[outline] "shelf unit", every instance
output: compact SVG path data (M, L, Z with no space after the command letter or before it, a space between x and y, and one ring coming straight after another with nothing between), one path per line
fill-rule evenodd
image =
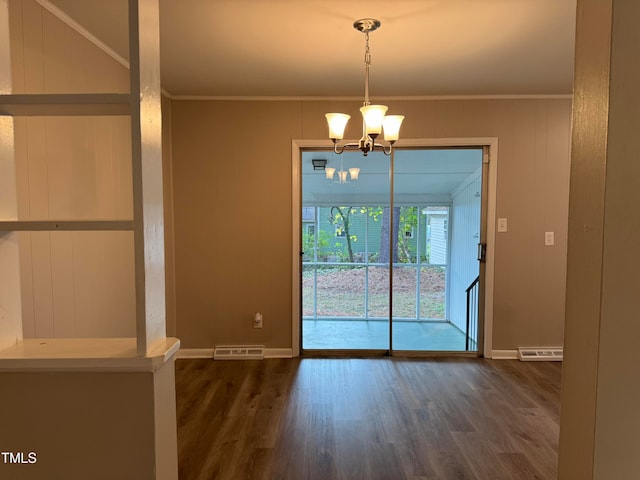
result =
M0 119L0 272L0 370L8 355L29 357L33 349L15 347L25 341L22 332L18 232L89 231L133 231L134 252L136 337L128 342L135 344L135 356L143 358L156 353L159 345L175 352L179 343L177 339L167 340L165 329L164 248L162 170L159 55L158 1L129 0L130 93L60 94L11 94L11 80L8 5L6 0L0 0ZM13 117L36 116L95 116L129 116L131 127L131 149L133 200L133 219L85 220L66 219L20 220L18 214ZM69 342L65 339L47 339L48 345L58 343L69 359L76 359L81 369L80 342ZM113 356L122 356L121 339L88 339L108 359L109 345L113 346ZM17 368L14 361L11 368Z
M9 472L0 462L0 477L23 478L142 478L156 480L178 480L174 359L180 344L177 338L166 338L165 315L164 249L159 51L159 0L129 0L130 94L11 94L9 0L0 0L0 381L4 387L0 402L0 423L13 451L32 451L38 454L37 464ZM32 242L24 252L32 264L47 264L40 252L36 259L34 245L47 244L50 272L56 267L61 275L49 277L51 304L64 322L83 314L83 338L23 338L20 256L23 236ZM76 158L92 157L93 162L69 161L62 154L64 169L37 173L49 148L64 153L66 145L56 134L70 132ZM73 300L102 290L108 291L100 307L106 311L80 309L65 297L64 308L54 306L54 292L71 290ZM23 0L19 27L43 35L44 23L39 3ZM18 119L45 137L44 154L22 126L14 133L14 117L83 117L97 115L104 116L90 121ZM115 275L107 285L84 285L85 275L96 264L110 273L126 264L125 283ZM16 144L19 149L34 148L39 156L32 169L27 157L27 174L41 175L35 180L29 175L25 196L24 163L16 163ZM114 189L90 167L111 155L115 158L104 171L123 169L113 176ZM135 335L128 338L86 338L119 331L112 323L122 319L127 333L134 332L129 318L135 309ZM72 263L103 253L103 257L77 271ZM126 309L113 308L120 292L126 300ZM111 141L118 145L105 157L101 149ZM127 114L129 122L106 119ZM126 165L130 137L131 169ZM95 135L95 142L85 142L89 131ZM112 315L118 310L127 313L119 320ZM24 63L25 73L29 66L38 71L38 65ZM61 250L54 256L50 249L54 245ZM80 252L57 255L77 248ZM89 182L87 172L96 176Z

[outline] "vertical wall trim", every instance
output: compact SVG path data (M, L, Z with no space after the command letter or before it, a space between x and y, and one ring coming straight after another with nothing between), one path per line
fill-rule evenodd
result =
M301 240L300 236L301 222L301 151L304 141L294 140L292 142L292 238L292 325L291 336L292 340L291 347L293 357L300 356L301 328L301 264Z
M18 232L0 232L0 293L0 348L14 344L22 339L22 316ZM14 220L18 218L15 156L14 131L14 122L12 117L2 116L0 120L0 220ZM7 0L0 0L0 93L7 94L12 93L12 86L10 52L9 13Z
M159 54L159 6L157 0L129 0L129 22L131 106L133 196L134 200L134 224L136 279L136 330L138 342L138 355L145 356L153 349L155 344L166 337L166 312L165 289L163 197L161 104Z
M611 56L612 0L579 0L577 7L573 119L570 179L566 295L565 336L562 386L558 478L564 480L593 478L596 401L601 320L604 229L604 205L607 153Z

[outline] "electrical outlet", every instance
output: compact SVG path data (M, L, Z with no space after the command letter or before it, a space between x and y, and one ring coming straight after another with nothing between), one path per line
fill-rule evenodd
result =
M263 317L261 313L256 313L254 318L253 327L256 328L263 328Z
M498 232L506 232L508 231L508 227L507 218L498 218L497 229Z

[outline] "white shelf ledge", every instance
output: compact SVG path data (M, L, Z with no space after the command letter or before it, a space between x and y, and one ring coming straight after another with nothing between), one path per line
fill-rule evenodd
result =
M117 230L124 231L133 230L134 226L132 220L55 220L30 221L8 220L10 221L0 221L0 232L15 231L98 231Z
M127 94L6 94L0 96L0 115L19 116L82 116L105 115L130 115L130 102L131 96Z
M0 350L0 372L28 371L33 372L80 372L84 371L123 372L152 372L173 358L179 349L180 341L176 338L167 338L158 342L147 356L137 356L137 344L135 338L33 338L20 341L9 347Z

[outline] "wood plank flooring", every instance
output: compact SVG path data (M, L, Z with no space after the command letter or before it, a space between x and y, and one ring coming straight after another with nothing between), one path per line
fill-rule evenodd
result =
M249 361L177 360L176 368L179 462L180 480L231 479L357 480L488 479L556 479L559 423L561 363L474 359L403 359L394 357L369 359L353 358L310 358Z

